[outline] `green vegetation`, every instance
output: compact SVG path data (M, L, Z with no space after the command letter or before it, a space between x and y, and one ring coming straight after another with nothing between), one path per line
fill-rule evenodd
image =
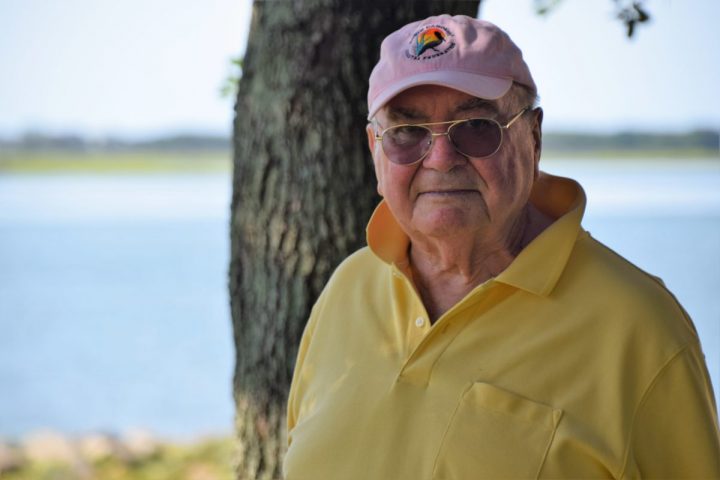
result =
M229 151L151 151L96 151L86 152L47 150L33 151L16 150L0 152L0 174L5 173L166 173L175 172L198 173L229 172L231 168L231 155Z
M544 145L543 150L542 157L546 159L571 159L580 161L587 160L603 160L612 161L633 160L670 161L687 160L691 159L695 160L720 161L720 152L717 150L710 150L697 148L677 149L617 149L577 150L560 149L546 148Z
M180 135L135 142L112 139L94 142L75 136L54 137L37 134L30 134L13 141L0 141L0 173L164 173L181 172L192 173L231 172L232 157L229 138L191 135ZM704 159L710 161L720 161L720 134L711 130L699 130L685 133L644 133L630 132L603 135L597 134L550 132L543 135L543 156L548 159L605 160L661 160Z
M95 152L89 153L57 151L43 151L39 152L28 152L0 153L0 175L7 173L42 174L71 174L75 173L108 174L135 174L180 173L198 174L209 173L230 173L232 164L230 152L161 152L157 151L135 152ZM619 160L643 160L662 161L693 160L720 161L720 154L716 151L700 149L669 149L647 150L628 149L622 150L562 150L543 148L543 159L602 160L612 161Z
M59 463L41 463L35 462L25 465L19 469L0 474L2 480L230 480L234 478L233 459L235 445L230 437L203 441L192 445L165 444L153 455L142 460L130 462L114 457L107 457L89 464L77 465L70 465Z
M650 158L654 159L673 158L713 158L720 159L720 135L717 131L707 130L698 130L685 133L649 133L627 132L612 134L594 134L551 132L543 135L543 150L546 155L554 157L593 158L601 159L610 158Z

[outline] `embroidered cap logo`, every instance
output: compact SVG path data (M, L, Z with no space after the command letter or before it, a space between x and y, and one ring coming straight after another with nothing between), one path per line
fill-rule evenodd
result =
M413 34L410 41L411 45L405 52L406 57L416 60L425 60L442 55L453 49L456 45L453 39L454 35L445 27L441 25L427 25Z

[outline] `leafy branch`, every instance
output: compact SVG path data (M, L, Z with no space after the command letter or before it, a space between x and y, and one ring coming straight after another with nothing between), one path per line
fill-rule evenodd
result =
M643 0L630 1L628 0L614 0L616 13L615 15L625 26L627 30L627 34L628 38L632 38L636 30L636 25L650 21L650 14L643 5ZM534 7L537 14L542 15L547 15L556 8L564 0L534 0Z
M227 77L220 88L220 96L223 98L234 98L237 93L238 82L242 76L242 67L243 59L240 57L230 58L231 67L232 71Z

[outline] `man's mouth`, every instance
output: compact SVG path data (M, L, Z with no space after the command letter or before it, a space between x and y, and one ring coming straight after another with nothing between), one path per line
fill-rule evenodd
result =
M442 190L430 190L422 192L418 195L426 195L447 196L464 195L475 194L479 194L478 190L472 189L444 189Z

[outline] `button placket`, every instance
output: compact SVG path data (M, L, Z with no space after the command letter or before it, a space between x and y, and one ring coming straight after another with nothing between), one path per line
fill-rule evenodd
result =
M398 381L404 381L420 385L427 384L434 365L446 349L469 321L483 317L488 310L499 304L515 290L509 289L494 289L495 282L490 281L476 288L471 299L466 299L441 316L430 328L417 329L411 324L410 328L418 332L418 342L403 365L398 376ZM472 304L474 311L469 314L468 310ZM424 327L428 326L427 319Z

